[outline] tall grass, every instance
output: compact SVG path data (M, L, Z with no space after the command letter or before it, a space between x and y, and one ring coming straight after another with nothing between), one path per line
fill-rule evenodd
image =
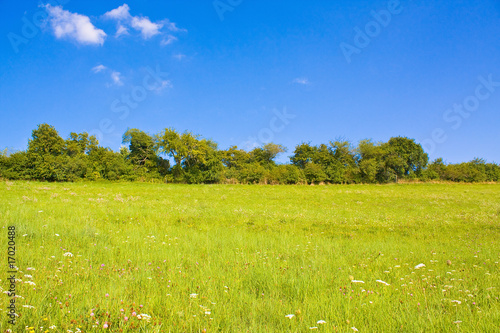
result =
M7 268L7 226L13 225L17 228L16 247L19 272L16 325L12 327L4 313L0 320L2 332L9 328L14 332L78 332L213 332L302 332L310 330L348 332L405 332L496 331L500 330L499 273L500 247L500 185L433 184L326 186L163 185L131 183L69 183L5 182L0 184L0 222L2 229L1 267ZM5 314L10 297L4 292L0 307ZM5 272L0 278L3 290L8 289Z

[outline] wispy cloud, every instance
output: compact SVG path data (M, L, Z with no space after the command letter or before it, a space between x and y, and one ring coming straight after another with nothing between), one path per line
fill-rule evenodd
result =
M293 83L304 85L309 85L310 83L310 81L306 78L295 78L293 81Z
M165 46L170 44L178 40L177 37L176 37L172 35L167 35L160 43L160 45Z
M106 86L109 87L113 85L120 86L124 85L122 77L123 78L121 73L117 71L107 67L101 64L97 65L91 69L95 74L105 71L109 73L112 83L112 84L107 83Z
M72 13L64 9L60 6L53 6L48 4L45 5L48 15L48 21L56 38L63 39L63 38L76 41L77 43L91 45L91 44L98 45L103 45L107 34L102 30L95 27L91 22L89 17L87 16L76 13Z
M169 31L176 32L187 32L187 30L182 28L178 28L174 22L170 22L168 19L164 19L162 22L166 27Z
M114 84L119 86L123 85L123 83L121 77L121 73L116 71L112 71L111 76L111 78Z
M92 68L92 70L94 73L98 73L106 69L107 69L107 67L101 64L98 65Z
M120 24L118 24L117 29L117 33L116 31L115 37L118 37L122 35L128 35L129 33L128 34L128 29L124 26Z

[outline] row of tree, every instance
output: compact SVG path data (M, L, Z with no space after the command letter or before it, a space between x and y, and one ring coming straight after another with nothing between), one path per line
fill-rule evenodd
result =
M225 150L220 150L215 142L187 132L180 133L170 127L155 135L136 129L128 129L123 136L124 145L118 153L100 146L96 138L85 133L71 133L65 141L52 125L41 124L33 132L26 151L11 153L4 152L0 154L0 177L8 179L22 179L52 181L107 180L133 180L187 183L259 183L263 184L360 183L385 183L402 179L438 180L467 182L500 181L500 166L480 159L458 164L446 164L439 158L428 165L428 156L414 140L404 137L393 137L387 142L375 142L363 139L355 148L348 141L339 140L315 146L305 142L296 146L289 164L277 164L275 160L278 154L286 152L285 147L271 142L248 152L235 146Z

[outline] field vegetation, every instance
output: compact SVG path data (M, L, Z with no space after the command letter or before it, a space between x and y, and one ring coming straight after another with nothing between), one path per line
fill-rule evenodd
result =
M3 267L7 267L8 226L16 227L16 309L18 315L15 326L8 323L7 308L9 300L7 274L2 274L1 331L21 332L304 332L312 330L331 332L491 332L500 330L500 241L500 184L421 184L300 186L222 185L179 185L98 182L58 183L3 181L0 185L0 215L3 249L0 258Z

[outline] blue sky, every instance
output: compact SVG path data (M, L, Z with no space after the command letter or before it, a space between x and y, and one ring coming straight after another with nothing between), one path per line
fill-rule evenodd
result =
M500 3L496 1L446 1L424 4L414 1L249 1L227 0L205 1L82 1L66 0L46 2L0 0L0 113L0 148L25 149L32 130L40 123L53 124L64 139L71 132L89 132L98 136L102 145L118 150L126 128L135 127L154 134L167 127L190 131L215 140L221 148L237 145L247 149L270 141L286 145L290 151L279 159L285 162L296 144L306 140L318 145L341 137L354 143L367 138L382 142L399 135L415 138L433 158L442 157L449 162L460 162L480 157L500 163L499 135L500 113Z

